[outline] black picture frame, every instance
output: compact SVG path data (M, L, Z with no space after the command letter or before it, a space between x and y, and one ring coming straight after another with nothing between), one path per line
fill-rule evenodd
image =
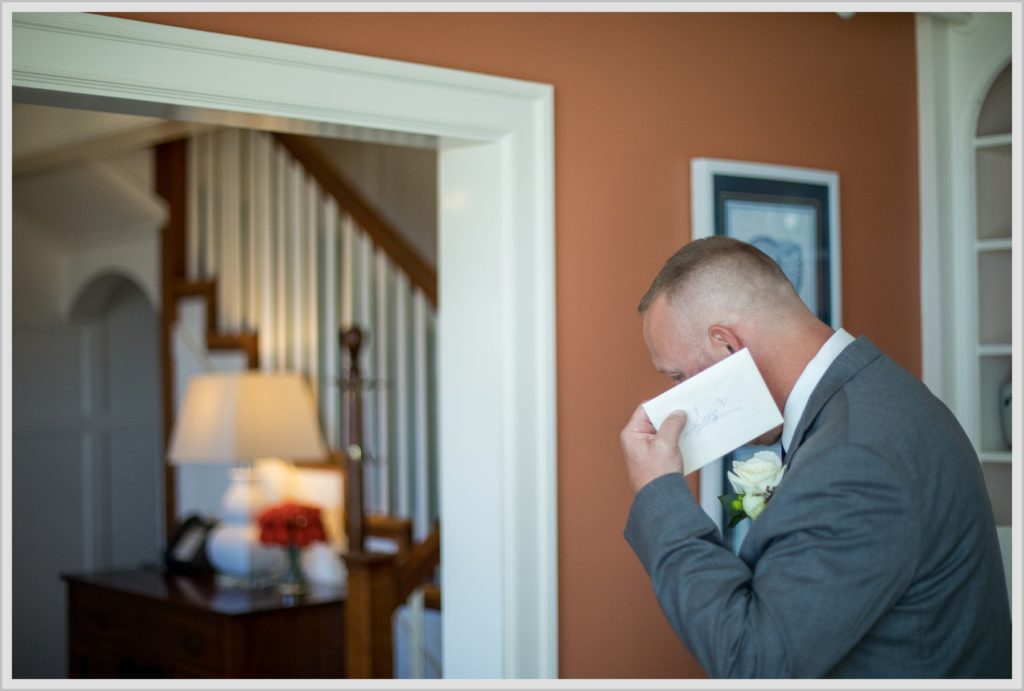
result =
M832 289L833 249L831 245L829 186L822 184L716 173L713 178L714 212L714 233L744 240L762 249L778 263L811 310L826 323L833 324ZM737 228L740 207L750 216L760 215L765 221L777 216L779 225L762 224L757 228ZM790 228L784 224L787 217L799 219Z

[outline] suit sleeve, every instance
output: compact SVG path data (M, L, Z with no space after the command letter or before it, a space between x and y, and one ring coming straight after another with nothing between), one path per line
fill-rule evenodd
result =
M745 539L750 540L758 530L756 552L745 555L750 565L722 545L718 529L694 500L680 473L663 476L645 486L636 496L627 521L626 538L651 578L657 599L675 631L712 677L822 677L838 663L909 586L917 559L918 532L908 490L884 460L863 446L836 446L784 481Z

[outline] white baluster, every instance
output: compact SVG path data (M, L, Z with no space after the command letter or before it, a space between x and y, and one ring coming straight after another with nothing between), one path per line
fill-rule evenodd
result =
M342 287L340 306L340 323L345 328L353 327L354 311L354 301L355 285L354 281L356 232L353 219L348 214L343 214L342 223L341 269Z
M390 270L390 263L382 250L378 249L375 253L376 349L377 386L375 390L377 406L377 454L378 462L375 473L378 477L378 492L379 510L389 514L394 513L390 503L390 484L389 480L390 450L389 437L390 425L389 406L390 400L389 389L391 385L388 352L391 340L390 316L388 312L388 281Z
M268 135L260 134L257 137L257 178L258 238L259 313L260 341L260 369L264 371L272 371L277 342L273 337L274 332L273 267L274 245L273 183L275 171L273 164L273 141Z
M219 223L221 238L218 260L219 320L220 328L230 332L238 331L239 326L239 263L242 258L239 250L238 147L238 130L230 129L222 133L219 154L222 172Z
M340 288L340 321L341 328L348 329L354 325L355 259L356 232L354 222L348 214L344 214L342 219ZM342 419L348 420L348 396L340 396L340 409ZM347 426L343 426L340 432L341 438L345 440L342 446L347 445L349 439ZM349 364L347 361L342 363L340 370L347 373Z
M393 456L395 461L396 479L396 512L403 517L411 517L411 505L410 490L412 482L409 424L410 398L412 394L408 372L410 350L409 341L411 330L408 324L410 315L408 298L411 288L407 276L402 272L397 272L395 295L395 333L394 340L396 355L392 392L396 403L395 427L397 443Z
M439 464L437 457L437 433L435 425L429 423L430 411L437 411L437 389L436 376L432 379L427 379L434 384L425 384L426 409L428 413L428 422L426 426L428 457L428 468L425 472L428 484L425 493L427 500L424 507L424 529L426 532L439 517L439 508L436 504L436 492L431 492L431 487L437 488L438 479L437 475ZM427 345L427 356L424 370L429 374L436 373L437 333L437 311L424 297L424 310L426 325Z
M325 231L323 246L324 263L323 282L324 290L323 317L320 346L324 367L324 390L327 395L322 395L320 400L323 420L328 446L335 449L340 448L338 409L338 401L343 391L338 382L341 375L339 364L338 323L339 261L338 252L340 229L337 205L331 198L326 198L323 205L324 227Z
M202 173L202 187L204 191L205 203L204 216L202 277L207 280L215 276L218 239L216 231L219 197L218 165L216 159L216 152L219 145L219 130L204 136L205 161L205 169Z
M318 310L318 283L320 275L321 254L318 250L319 239L322 233L322 221L318 213L318 185L308 176L304 176L306 192L305 236L306 242L306 256L304 296L304 308L306 315L306 328L302 338L306 351L306 370L315 400L319 399L321 384L319 376L320 366L318 355L318 340L317 336L319 327Z
M427 368L428 364L427 349L427 308L426 300L422 292L416 288L413 294L413 343L414 369L413 373L414 411L413 421L414 429L414 464L415 470L413 527L415 540L421 540L426 537L428 530L428 508L429 494L428 467L429 459L428 446L429 442L428 423Z
M247 257L244 273L245 281L245 298L242 318L246 328L258 331L260 310L259 299L260 273L260 262L259 258L261 202L263 195L258 192L260 175L257 133L252 130L245 130L244 146L245 162L243 166L244 193L243 202L247 212L245 216L244 234Z
M289 208L287 235L290 260L287 265L289 293L288 308L288 320L291 326L288 335L288 369L302 371L305 366L304 358L305 352L302 341L305 325L305 315L302 305L303 275L305 268L304 220L303 171L301 166L290 158L288 171L289 175L288 188Z
M275 318L272 335L277 345L273 370L287 370L287 310L288 306L287 299L287 202L288 196L286 183L289 162L286 154L280 146L275 146L276 212L274 257L275 279Z
M356 320L369 335L370 343L359 352L362 358L361 369L371 381L377 380L375 348L371 345L378 337L372 303L373 269L374 271L372 242L361 229L354 235L357 239L356 246ZM376 439L377 419L376 408L371 403L371 397L377 394L372 388L363 395L363 438L367 443L370 454L374 461L379 460L378 449L374 448ZM378 504L377 483L378 477L374 471L375 465L371 464L366 470L364 477L366 484L364 496L368 509L378 512L382 509Z
M270 138L261 132L254 132L252 140L252 156L253 168L251 205L253 221L252 229L253 261L250 271L252 278L252 319L259 336L259 369L268 373L273 352L273 340L270 335L269 325L273 318L273 292L271 283L272 239L272 219L270 191L271 170L270 159L272 152Z
M424 592L422 586L413 591L408 601L410 629L409 651L411 655L411 678L416 679L423 679L425 674L424 610Z

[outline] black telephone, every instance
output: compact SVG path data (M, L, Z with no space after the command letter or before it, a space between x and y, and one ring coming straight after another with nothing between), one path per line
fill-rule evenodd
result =
M207 560L205 547L210 530L216 525L217 521L206 519L196 513L187 517L179 524L170 540L164 555L164 562L168 573L191 574L212 573L214 569Z

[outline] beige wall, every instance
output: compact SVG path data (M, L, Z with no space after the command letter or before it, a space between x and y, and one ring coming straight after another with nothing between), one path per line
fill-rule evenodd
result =
M914 21L910 14L864 14L845 22L832 13L810 14L408 14L132 13L118 16L551 83L555 86L557 250L560 632L561 675L567 677L685 677L703 674L664 621L644 573L621 536L631 497L619 453L618 433L638 402L667 386L650 367L641 339L634 306L665 258L690 237L689 159L704 156L830 169L840 172L844 325L855 335L866 335L915 373L920 369L916 115Z

